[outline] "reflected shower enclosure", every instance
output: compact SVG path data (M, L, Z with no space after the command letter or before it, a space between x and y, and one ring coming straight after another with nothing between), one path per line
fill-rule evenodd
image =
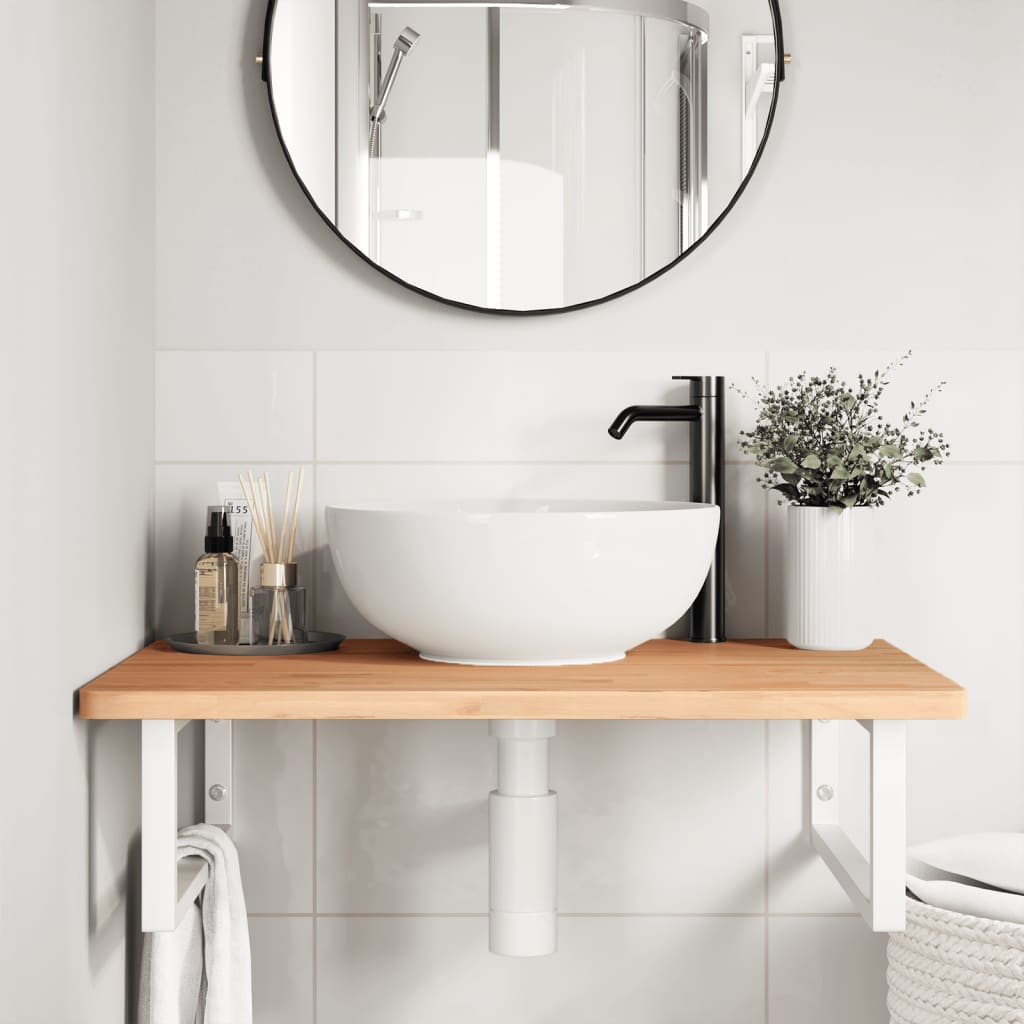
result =
M641 7L596 8L544 3L507 6L332 0L338 50L330 52L333 33L317 32L314 0L279 2L273 28L273 91L282 137L313 201L347 239L379 266L418 288L459 302L492 308L532 310L570 306L628 288L673 261L705 231L708 221L707 62L709 20L706 11L679 0L650 0Z
M460 301L497 308L561 307L628 286L675 259L707 226L705 25L635 14L573 7L417 7L392 4L370 8L368 28L371 75L368 84L368 192L365 212L367 251L372 260L398 276ZM399 72L396 60L411 37L418 45Z

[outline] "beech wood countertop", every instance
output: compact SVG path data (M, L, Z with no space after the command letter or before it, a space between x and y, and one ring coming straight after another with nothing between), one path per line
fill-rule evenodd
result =
M636 648L622 661L600 665L557 667L480 667L447 665L423 661L410 649L393 640L348 639L335 652L300 656L222 657L177 653L162 641L149 645L80 689L80 717L87 719L932 719L958 719L966 715L966 693L959 685L881 639L865 650L850 652L811 652L794 649L782 640L736 640L714 645L655 639Z

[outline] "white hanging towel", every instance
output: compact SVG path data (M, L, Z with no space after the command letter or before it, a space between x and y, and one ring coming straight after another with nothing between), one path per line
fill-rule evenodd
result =
M200 823L180 830L177 842L177 859L198 855L209 864L209 878L197 904L190 908L174 932L146 933L143 944L140 986L140 1024L252 1024L251 967L248 926L237 853L233 843L221 828Z

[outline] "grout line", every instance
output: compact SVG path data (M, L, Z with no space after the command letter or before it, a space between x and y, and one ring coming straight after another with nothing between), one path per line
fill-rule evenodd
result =
M763 613L763 626L766 636L770 625L770 604L772 591L771 578L772 567L770 553L771 538L770 527L771 507L770 492L764 491L763 496L763 547L764 575L763 596L764 600Z
M769 774L771 767L771 723L765 720L764 806L765 852L765 876L764 880L765 894L764 947L762 954L762 970L764 974L764 1024L769 1024L770 1013L768 971L769 959L768 937L771 907L771 843L769 839L771 823L771 787ZM769 545L769 517L771 513L771 506L768 501L768 491L762 492L761 510L764 547L764 616L761 623L766 637L768 633L769 603L771 593L770 560L768 555ZM765 353L764 378L766 385L771 371L771 354L766 348Z
M319 622L319 610L317 600L317 583L318 569L316 557L318 546L318 517L317 460L317 353L315 350L312 354L312 398L311 402L312 436L311 496L312 500L311 570L312 574L310 582L311 610L311 621L314 626Z
M557 917L569 919L733 919L739 920L776 919L861 919L861 915L855 912L779 912L768 914L752 912L559 912ZM322 912L318 913L302 912L251 912L247 916L253 919L397 919L486 919L489 915L485 912Z
M316 911L318 906L318 724L315 719L311 722L312 770L312 958L312 1006L313 1024L318 1021L318 928ZM317 448L318 430L317 392L318 368L318 353L314 350L312 354L312 388L311 407L312 429L312 470L311 474L312 522L310 559L311 571L310 589L312 610L311 621L314 626L319 623L318 589L318 564L316 556L319 533ZM334 41L337 47L337 30ZM335 179L337 191L337 173Z
M317 738L316 729L316 720L312 720L313 798L312 845L313 872L312 885L313 911L310 916L313 933L312 937L313 979L312 1004L313 1008L313 1024L316 1024L316 993L319 987L316 972L316 943L319 930L316 926L316 901L318 897L316 882L316 849L317 829L316 800L317 796L316 785L316 742Z
M331 347L321 350L326 354L339 357L394 355L522 355L543 357L560 356L630 356L629 350L621 347L531 347L515 346L483 347L479 344L452 347L436 346L395 347L388 345L349 347ZM161 354L203 355L207 354L270 353L289 356L306 349L256 345L223 346L209 345L187 347L173 345L156 347L153 352ZM824 358L826 362L833 362L832 356L842 353L839 349L764 347L758 348L728 348L715 350L725 357L765 356L765 364L769 366L771 356L796 355L810 359ZM1021 349L1016 344L983 348L974 352L965 347L928 349L914 348L915 355L945 358L971 354L983 359L988 356L1019 355ZM666 358L666 364L676 365L673 358L681 353L679 347L665 346L641 348L640 355ZM870 349L883 358L898 355L898 350ZM740 379L743 383L750 378L745 368ZM768 373L761 379L770 386ZM694 350L706 355L709 350ZM792 371L784 371L787 377Z
M154 459L154 466L222 466L251 461L255 464L270 466L290 466L314 463L325 466L572 466L608 467L613 466L686 466L690 464L689 459L633 459L627 460L593 459L582 460L527 458L509 460L435 459L316 459L314 441L314 454L312 458L287 459L257 459L253 460L225 458L213 459ZM997 460L967 460L947 459L943 465L965 467L1024 467L1024 458ZM757 469L756 464L751 461L725 459L724 465Z
M423 355L444 354L569 356L582 355L619 356L628 357L633 354L626 348L558 348L542 347L525 349L521 346L493 347L394 347L374 345L374 346L333 348L321 349L326 355L339 356L394 354ZM156 347L158 353L194 354L251 352L290 355L306 349L255 346L221 347L204 345L200 347L184 347L180 346ZM640 355L665 356L667 364L675 365L675 358L681 352L677 347L641 348ZM767 356L773 350L761 348L720 349L727 356ZM979 357L989 353L1018 353L1019 347L1009 346L1005 349L985 348L976 353ZM803 349L787 349L779 351L806 353L810 355L834 352L839 350ZM965 354L970 350L961 348L946 350L929 350L934 354ZM705 354L710 350L698 350Z
M313 1024L318 1024L318 925L316 912L318 908L318 722L314 719L311 723L311 773L312 795L311 850L312 867L311 886L312 912L311 917L312 985L311 1006ZM314 349L311 354L311 400L310 404L312 453L311 480L311 511L312 517L310 562L312 575L309 584L311 604L309 625L316 626L319 620L317 584L318 567L316 556L318 542L317 437L318 416L317 407L318 379L318 353ZM337 24L337 6L335 5L335 29L334 36L336 64L338 39ZM337 218L338 173L335 166L335 218ZM337 90L335 90L335 116L337 120Z
M154 465L158 467L163 466L198 466L231 467L239 465L257 467L280 467L294 468L301 465L311 467L315 464L312 458L289 459L244 459L234 459L197 460L155 460Z
M763 946L764 1018L765 1024L769 1024L769 998L770 994L769 971L769 928L771 916L771 883L770 860L771 856L769 836L771 818L769 802L770 798L770 722L765 719L764 726L764 872L765 911L763 927ZM767 622L765 626L767 633Z
M314 462L320 465L468 465L472 466L509 465L592 465L596 466L613 465L689 465L689 459L668 460L664 459L639 460L635 459L618 460L590 459L579 460L525 459L504 460L492 459L317 459L315 453L312 458L297 460L306 464ZM223 465L245 460L222 459L204 459L156 460L156 465ZM255 461L261 465L294 465L296 460L286 459L271 460L261 459ZM725 464L755 467L753 462L727 460Z
M312 443L313 461L316 462L317 456L317 403L318 361L318 352L314 350L311 354L312 360L312 380L311 403Z

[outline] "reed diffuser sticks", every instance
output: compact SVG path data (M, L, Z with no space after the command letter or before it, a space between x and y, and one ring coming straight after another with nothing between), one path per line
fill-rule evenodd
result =
M304 480L304 467L300 467L296 486L295 473L289 472L280 528L275 517L269 475L265 474L257 480L249 470L247 482L241 474L239 480L243 494L250 507L255 532L264 553L264 565L261 571L261 582L274 588L268 643L294 643L294 627L288 587L295 584L295 572L293 563L296 532ZM266 572L268 565L272 572ZM265 582L269 577L273 582Z

